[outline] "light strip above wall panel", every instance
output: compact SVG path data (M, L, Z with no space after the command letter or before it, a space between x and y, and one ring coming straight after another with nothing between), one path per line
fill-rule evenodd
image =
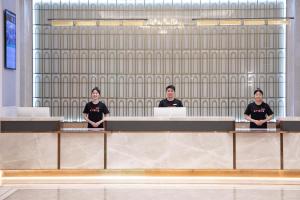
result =
M74 26L74 22L71 20L51 20L51 26L63 27L66 26Z
M97 26L97 21L95 20L76 20L78 21L74 21L74 25L77 26Z
M253 25L257 26L262 25L287 25L291 22L289 21L295 18L292 17L288 17L290 18L233 18L223 19L225 18L219 19L191 19L197 23L194 23L198 26L231 26L229 25L238 26L242 25L246 26L250 26Z
M59 27L66 26L143 26L147 20L148 19L101 19L97 20L93 19L79 19L81 20L75 19L49 19L51 26L55 26Z
M270 25L288 25L292 19L295 19L291 17L289 18L243 18L213 19L191 19L196 22L195 25L200 26L244 26L250 26L255 25L253 26ZM66 26L142 26L147 25L146 22L149 19L98 19L100 20L90 19L49 19L51 26L61 27ZM163 24L159 26L164 26Z

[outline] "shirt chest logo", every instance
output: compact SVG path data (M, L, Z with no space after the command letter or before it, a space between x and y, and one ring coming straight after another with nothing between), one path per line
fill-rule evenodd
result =
M265 108L260 108L262 109L254 109L254 111L252 112L257 113L264 113L265 112Z
M91 107L90 112L99 112L100 111L99 107L94 107L96 108L92 108Z

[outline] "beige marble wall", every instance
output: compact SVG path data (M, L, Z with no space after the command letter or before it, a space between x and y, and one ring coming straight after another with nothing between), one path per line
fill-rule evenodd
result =
M283 138L284 160L284 169L300 169L300 133L285 133Z
M239 169L280 169L280 133L236 133L236 168Z
M83 133L61 133L61 169L104 169L104 134L100 133L90 133L87 132Z
M144 133L140 132L128 133L122 132L124 133L115 132L107 135L107 147L108 145L107 155L108 159L107 164L108 169L145 169L149 168L164 169L232 169L233 165L233 145L232 134L226 133L181 133L159 132L152 132Z
M57 133L0 133L0 169L57 169Z

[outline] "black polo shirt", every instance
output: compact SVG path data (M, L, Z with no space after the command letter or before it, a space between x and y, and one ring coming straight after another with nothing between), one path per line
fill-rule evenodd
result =
M108 114L109 112L109 111L105 104L100 101L98 104L95 104L92 102L87 103L84 109L83 113L88 114L88 119L94 122L97 122L103 119L103 114ZM96 128L103 128L103 123L102 123ZM88 123L88 128L95 128L90 124Z
M160 101L159 106L160 107L183 107L183 105L181 101L177 99L175 99L172 101L166 100L168 99L164 99Z
M263 102L262 103L261 105L258 105L254 102L248 105L244 113L246 115L250 115L252 119L258 120L262 120L266 119L266 116L269 116L273 114L273 112L269 106L269 105ZM257 126L255 123L251 122L250 123L250 128L267 128L267 123L262 124L261 126Z

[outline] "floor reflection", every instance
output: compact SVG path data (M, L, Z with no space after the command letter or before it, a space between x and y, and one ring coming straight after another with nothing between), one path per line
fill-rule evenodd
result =
M160 184L148 184L100 185L85 185L80 184L76 185L31 185L7 187L0 188L0 199L11 200L142 200L222 200L300 200L300 185L281 186L279 185L207 185L189 184L185 185L177 184L172 185Z

